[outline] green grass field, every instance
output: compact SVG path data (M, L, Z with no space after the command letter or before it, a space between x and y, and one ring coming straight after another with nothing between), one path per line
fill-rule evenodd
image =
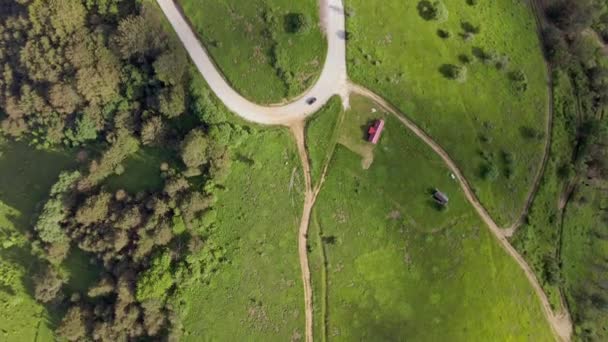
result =
M223 1L209 0L178 0L202 41L226 78L236 90L249 99L262 103L276 103L298 95L313 84L322 69L326 52L326 42L321 33L317 3L315 0L253 0L247 1L227 0ZM289 23L294 14L304 14L309 29L296 33L290 33Z
M30 253L30 247L24 235L30 230L38 204L45 200L60 171L75 164L73 157L64 153L38 151L21 143L11 143L3 141L0 145L0 235L1 239L0 252L0 318L0 341L50 341L54 339L51 327L55 322L52 314L34 300L32 290L31 275L37 271L39 260Z
M219 191L216 209L218 215L216 228L211 232L207 242L222 248L224 262L208 282L185 290L182 298L187 303L183 319L186 332L183 341L219 340L288 340L303 335L304 318L303 307L303 294L297 250L297 233L302 207L304 181L301 172L301 164L293 141L288 132L281 129L271 129L252 134L234 153L234 160L230 174L224 184L225 189Z
M513 239L514 246L525 257L536 273L554 308L559 309L561 305L559 293L560 280L558 274L549 274L551 268L559 265L561 256L559 256L560 234L562 222L562 213L559 206L560 199L565 193L569 175L564 175L563 167L571 162L573 141L576 134L576 102L568 78L559 76L554 82L555 112L551 151L551 156L549 160L538 192L530 209L526 224L519 228Z
M512 223L520 212L542 158L547 107L546 71L532 14L525 2L510 0L481 1L472 7L464 0L442 0L449 13L445 22L423 20L417 7L425 1L387 0L380 7L376 2L364 0L346 0L350 14L347 21L349 35L348 44L348 65L350 78L382 95L418 124L447 150L462 170L491 214L501 226ZM523 71L527 79L527 90L523 92L517 90L509 74L516 71ZM462 82L446 78L454 66L466 66L466 80ZM467 35L464 31L477 32Z
M342 115L342 106L339 97L333 97L328 104L308 120L306 126L306 146L309 156L311 167L311 173L313 184L317 184L321 175L323 166L324 166L333 152L333 148L338 138L336 132Z
M375 105L355 96L351 101L352 109L345 114L342 134L357 137L337 145L324 186L315 205L311 235L320 228L327 260L327 279L324 283L321 264L313 264L314 274L313 283L316 291L326 289L326 294L317 294L317 302L327 294L328 304L324 311L319 309L321 303L315 302L317 318L325 312L327 337L331 340L349 340L482 341L521 340L550 341L554 338L543 315L538 300L523 273L501 248L475 213L440 158L391 116L387 116L387 128L379 144L375 148L362 140L362 128L372 119L382 117L385 113L372 111ZM443 211L431 200L431 191L437 187L451 196L450 204ZM373 163L362 165L364 149L373 154ZM311 258L321 255L318 242L311 246ZM323 321L316 326L316 334L323 334Z

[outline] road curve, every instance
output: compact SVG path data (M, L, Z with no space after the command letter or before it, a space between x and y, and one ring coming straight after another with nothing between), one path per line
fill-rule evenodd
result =
M328 43L328 48L325 62L320 76L315 84L299 98L288 104L273 106L262 106L248 100L235 91L220 72L183 15L179 7L174 0L156 0L187 51L190 57L214 93L230 110L246 120L261 124L274 125L278 124L285 125L301 120L321 109L333 95L340 95L346 103L348 96L346 61L346 46L345 15L342 0L320 0L320 10L322 23ZM318 100L310 106L307 100L314 97Z

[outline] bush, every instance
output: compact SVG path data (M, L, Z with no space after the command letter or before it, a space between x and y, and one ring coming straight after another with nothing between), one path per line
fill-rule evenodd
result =
M432 21L445 22L448 18L448 11L444 4L440 0L432 2L425 0L418 2L417 8L420 16L425 20L429 21L434 20Z
M480 171L480 175L483 180L492 181L496 180L498 178L499 172L495 165L491 162L489 161L484 164L481 167Z
M528 82L526 74L522 71L520 70L510 72L509 77L512 82L515 89L516 90L520 92L524 92L527 90L528 86Z
M284 16L284 28L286 32L294 34L299 33L303 33L309 31L311 27L309 18L305 15L301 13L290 13Z
M462 82L466 81L467 74L467 70L466 66L460 66L449 64L445 64L440 67L439 71L441 72L443 76L449 79L459 81L457 82Z
M445 39L447 39L451 37L451 33L449 31L441 29L439 29L437 30L437 34L440 38Z

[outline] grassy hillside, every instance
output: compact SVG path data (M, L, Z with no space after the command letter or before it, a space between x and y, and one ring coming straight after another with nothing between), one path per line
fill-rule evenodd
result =
M184 313L185 341L218 340L287 340L303 335L304 318L303 311L303 293L297 251L297 231L301 214L303 182L300 163L293 141L286 130L271 130L255 133L245 140L242 146L234 151L235 160L230 174L218 194L216 227L210 234L207 243L217 246L223 262L216 273L206 282L185 290L182 296L187 305Z
M423 128L448 151L458 164L493 217L502 225L510 224L520 212L542 157L547 107L546 72L532 15L525 2L509 0L479 1L477 5L469 5L463 0L441 0L444 10L435 21L422 9L434 1L409 1L389 0L378 6L375 2L363 0L346 0L350 14L347 22L349 35L348 56L349 74L352 80L374 90L394 104ZM526 81L512 80L520 70Z
M539 302L523 273L516 264L500 247L468 203L449 171L438 157L392 117L387 117L387 128L379 144L373 148L359 137L362 129L370 119L382 117L385 113L373 111L374 105L360 98L352 98L352 110L347 111L341 131L345 137L358 133L354 138L337 145L324 186L315 205L313 220L320 232L327 264L327 277L323 280L322 265L314 267L315 290L326 288L327 293L316 296L328 298L325 313L327 338L339 340L389 340L394 339L423 341L520 340L552 341L551 331L543 316ZM432 201L431 194L435 187L449 194L450 202L447 208L441 209ZM365 148L373 154L373 163L362 164ZM315 244L310 255L322 255ZM317 329L318 335L323 332L321 324Z
M313 84L319 74L325 59L326 43L319 26L318 1L312 0L293 1L289 0L256 0L246 1L228 0L224 1L208 0L178 0L179 3L211 55L231 85L245 97L260 103L275 103L297 95ZM304 16L302 28L296 27L299 14Z

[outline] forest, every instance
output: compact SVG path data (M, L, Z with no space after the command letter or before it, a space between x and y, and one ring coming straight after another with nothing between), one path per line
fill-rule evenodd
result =
M246 133L245 129L224 122L223 114L211 105L209 99L192 93L188 56L151 1L121 0L0 0L0 113L2 134L10 139L25 142L39 149L74 151L81 167L61 172L33 223L34 230L28 237L33 254L42 260L43 268L33 276L34 297L52 311L65 313L55 332L69 341L93 340L108 341L138 340L145 338L177 340L181 332L176 298L179 288L200 280L219 262L214 256L214 246L205 243L205 233L215 220L213 188L228 174L230 161L229 144L235 136ZM162 189L130 193L124 189L110 190L104 182L109 176L125 173L123 162L140 149L160 147L174 151L179 161L161 163ZM65 259L76 249L88 256L92 268L99 270L98 280L84 293L66 290Z

